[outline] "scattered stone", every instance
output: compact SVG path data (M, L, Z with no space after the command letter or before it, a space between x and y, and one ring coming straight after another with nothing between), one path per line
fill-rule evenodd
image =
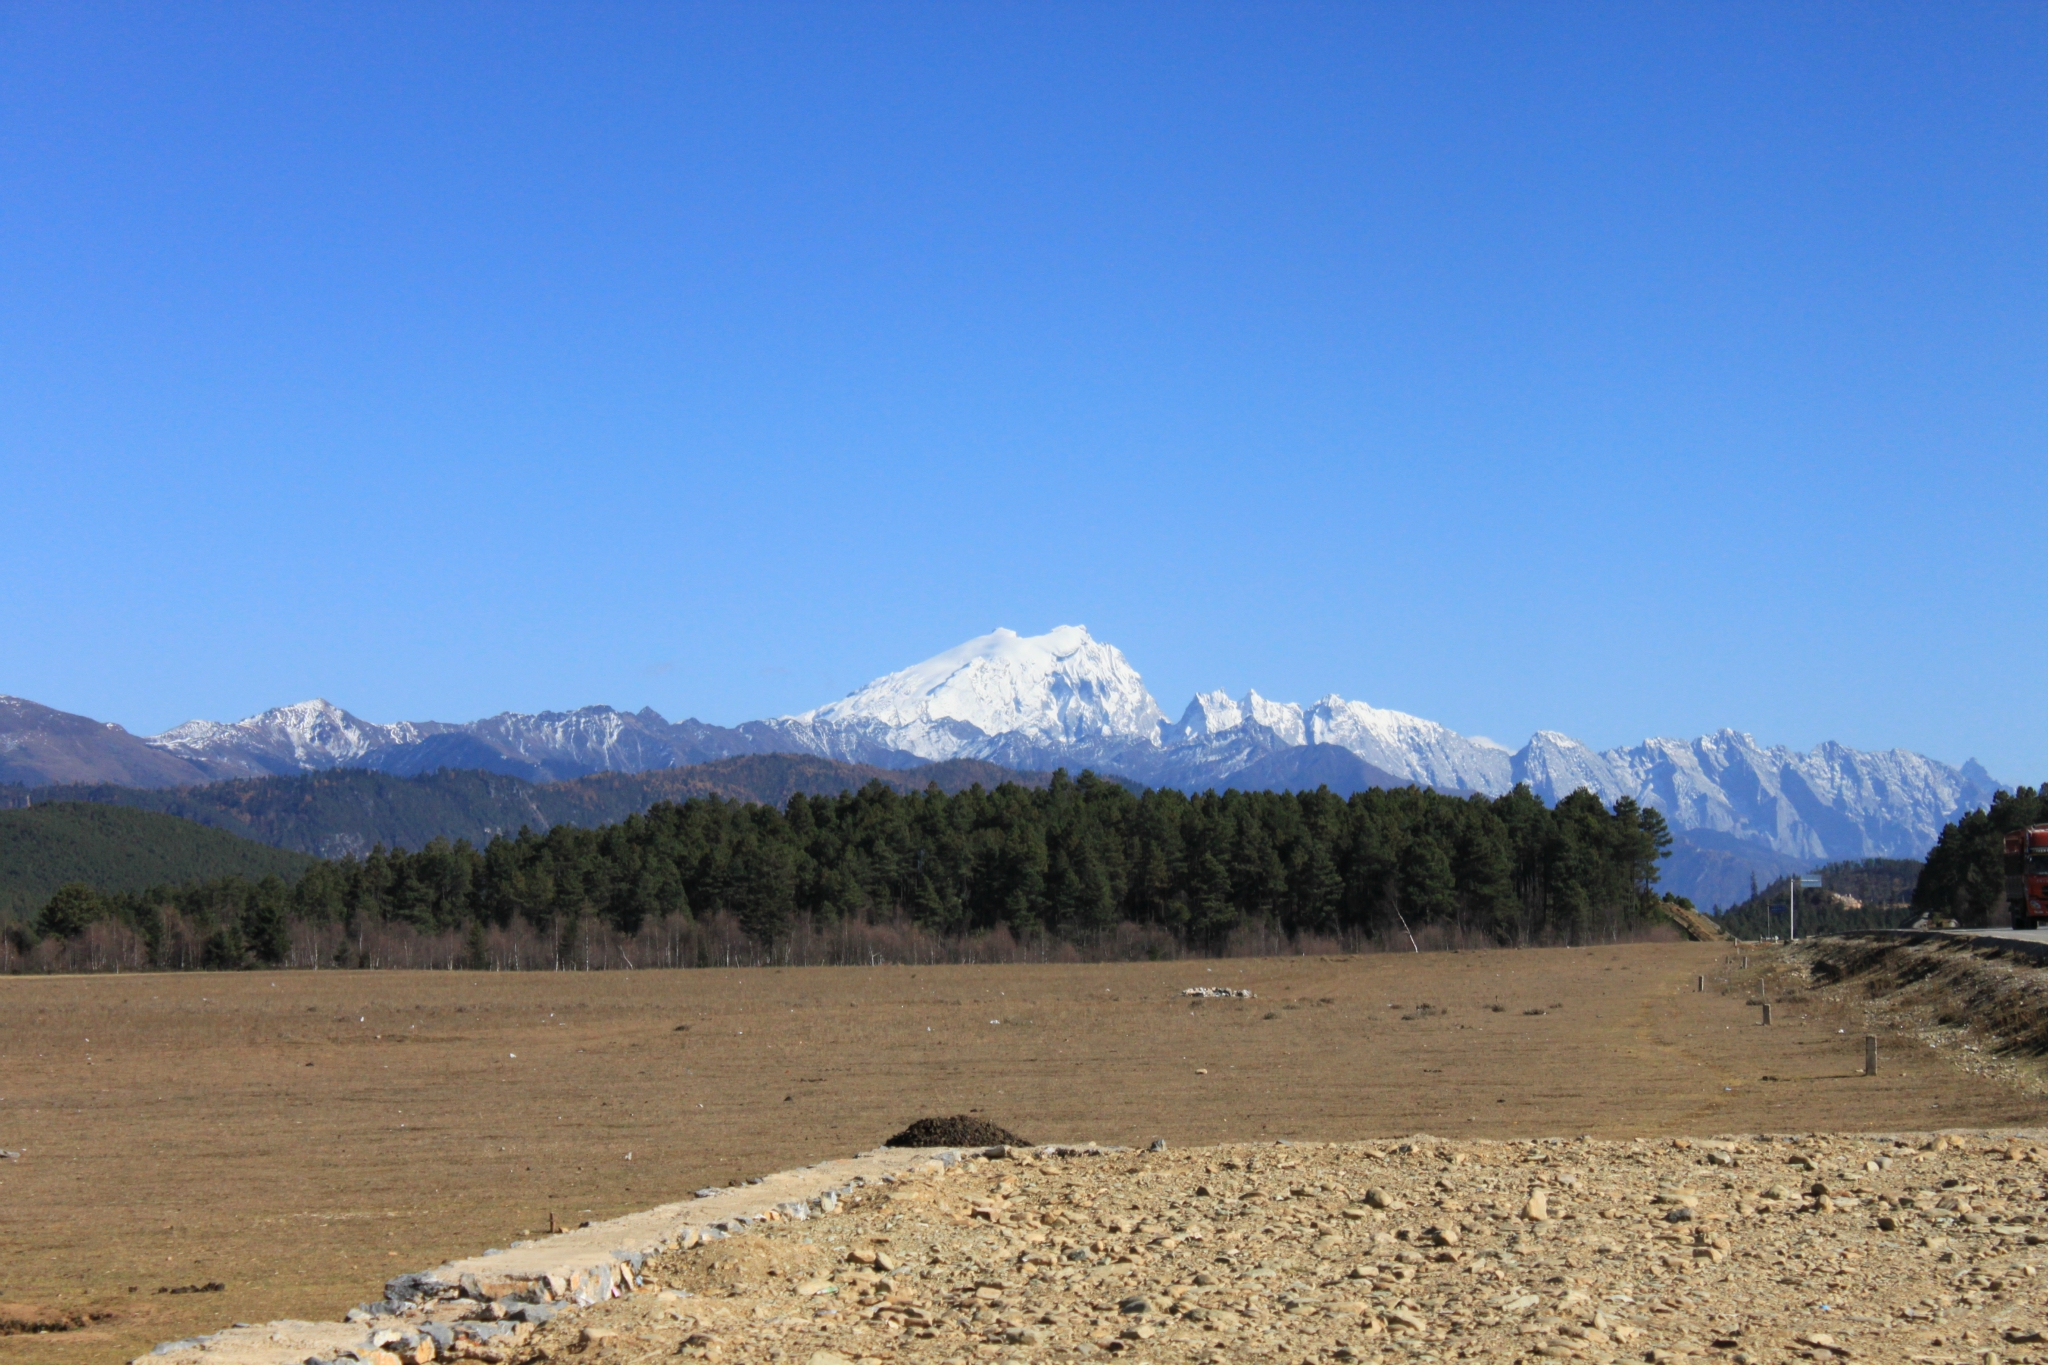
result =
M1082 1149L969 1149L962 1161L846 1191L836 1213L735 1227L734 1237L656 1254L616 1296L581 1308L565 1281L548 1304L465 1301L452 1345L416 1305L399 1339L376 1348L395 1359L430 1344L434 1357L522 1365L611 1365L676 1358L678 1365L1029 1365L1119 1358L1144 1365L1415 1365L1419 1361L1764 1362L1925 1359L1967 1365L2039 1358L2041 1280L2026 1238L2048 1245L2048 1168L2008 1161L2003 1141L1948 1145L1916 1156L1887 1139L1821 1135L1796 1144L1815 1164L1798 1189L1758 1179L1786 1171L1789 1144L1761 1138L1649 1144L1584 1140L1524 1144L1418 1138L1398 1144L1264 1144L1164 1151L1109 1161Z

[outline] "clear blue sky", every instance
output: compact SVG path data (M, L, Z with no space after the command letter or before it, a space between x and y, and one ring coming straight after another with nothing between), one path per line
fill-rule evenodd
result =
M609 704L728 722L809 707L979 632L1081 622L1124 649L1170 711L1211 686L1306 701L1331 690L1517 744L1543 726L1602 745L1734 725L1769 742L1904 746L2029 782L2048 777L2048 366L2048 8L2037 4L1029 5L88 5L0 7L0 690L149 731L322 694L375 721Z

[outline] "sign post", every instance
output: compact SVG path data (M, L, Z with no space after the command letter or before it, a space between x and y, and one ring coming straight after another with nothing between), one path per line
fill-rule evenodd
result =
M1822 878L1816 874L1801 874L1790 878L1790 896L1788 918L1788 943L1796 938L1796 915L1797 893L1800 888L1819 889L1822 885Z

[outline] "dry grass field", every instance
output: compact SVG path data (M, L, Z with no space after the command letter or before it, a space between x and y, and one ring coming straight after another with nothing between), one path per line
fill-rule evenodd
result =
M107 1315L74 1332L0 1335L0 1362L110 1361L235 1320L337 1316L395 1274L548 1228L677 1199L696 1187L868 1148L915 1116L977 1111L1037 1141L1214 1143L1279 1138L1346 1140L1429 1131L1459 1138L1929 1128L2037 1123L2041 1102L1924 1051L1892 1048L1880 1077L1860 1077L1860 1021L1819 1000L1781 1004L1770 1029L1745 1002L1754 986L1721 945L1659 944L1571 950L1090 966L750 970L591 974L312 973L7 979L0 982L0 1147L24 1153L0 1168L0 1319ZM1191 984L1248 987L1256 999L1190 1002L1178 993ZM218 1292L159 1292L219 1281Z

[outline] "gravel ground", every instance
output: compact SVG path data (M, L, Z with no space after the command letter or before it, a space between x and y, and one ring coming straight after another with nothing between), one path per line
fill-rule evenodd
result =
M1176 1361L1731 1360L2047 1361L2048 1158L2032 1136L1822 1136L1493 1142L1418 1137L1398 1143L1274 1143L1066 1157L1017 1152L928 1168L849 1198L834 1216L777 1225L650 1261L639 1293L559 1316L515 1343L457 1350L518 1363L546 1360L764 1362Z

